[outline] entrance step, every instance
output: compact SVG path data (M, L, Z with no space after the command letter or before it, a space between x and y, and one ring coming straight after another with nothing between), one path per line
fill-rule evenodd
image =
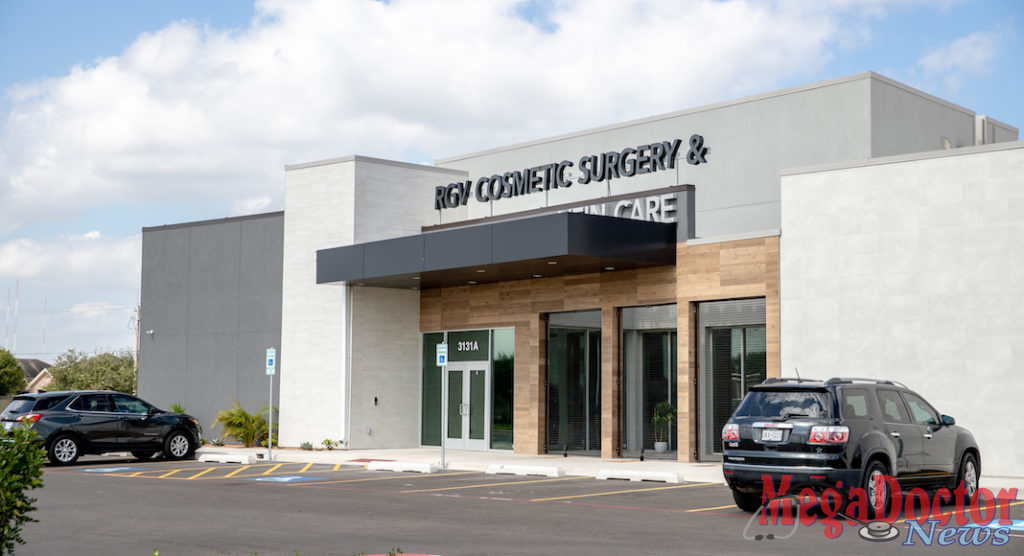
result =
M643 481L650 481L670 483L678 483L682 482L682 478L678 473L672 472L641 471L614 469L600 469L596 475L596 479L601 480L615 479L622 480L627 480L636 482Z
M377 461L372 461L367 465L366 469L370 471L414 472L428 474L438 473L438 467L431 463L390 461Z
M510 474L518 476L541 476L557 478L565 476L565 472L561 467L553 466L536 466L518 465L494 464L487 467L486 474Z

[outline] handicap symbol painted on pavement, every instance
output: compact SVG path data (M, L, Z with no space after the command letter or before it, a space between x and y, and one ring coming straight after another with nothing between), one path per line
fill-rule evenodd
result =
M80 470L83 472L90 473L116 473L121 472L142 470L147 469L142 467L104 467L102 468L94 468Z
M243 479L243 480L263 482L289 483L296 482L303 482L325 480L321 477L293 476L268 476L266 477L260 477Z

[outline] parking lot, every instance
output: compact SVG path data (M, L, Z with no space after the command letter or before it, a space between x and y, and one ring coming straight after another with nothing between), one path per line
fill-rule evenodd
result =
M93 553L116 554L217 554L374 554L400 547L405 553L452 554L559 554L572 551L594 554L766 554L819 550L855 554L871 551L941 550L921 544L902 546L908 531L904 523L898 541L871 545L858 536L859 525L848 525L838 539L826 539L821 521L809 526L760 525L733 505L729 490L721 484L696 482L673 484L654 482L598 481L590 477L551 477L495 475L460 470L429 474L368 471L360 460L334 464L269 462L250 465L152 461L143 463L130 459L89 457L72 467L47 468L35 515L40 521L24 528L27 544L18 554ZM1018 554L1024 546L1018 530L1005 546L970 546L971 553ZM1013 520L1024 520L1024 502L1014 502L1009 509ZM945 551L969 550L954 544Z

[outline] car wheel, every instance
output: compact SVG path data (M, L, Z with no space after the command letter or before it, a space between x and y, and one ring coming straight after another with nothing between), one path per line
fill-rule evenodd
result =
M865 470L862 488L863 488L867 496L868 514L869 519L882 519L891 506L889 486L883 479L880 491L876 489L876 477L889 475L886 466L881 462L876 460L871 462ZM876 512L876 501L880 495L883 499L883 503L881 513Z
M962 459L956 482L955 488L964 483L966 491L966 497L969 499L976 491L978 487L979 469L975 456L970 453L965 453Z
M153 455L156 453L152 451L131 451L132 455L139 460L147 460L153 457Z
M74 463L79 458L81 450L79 441L74 437L70 435L60 435L52 441L47 452L47 456L50 462L55 465L69 465Z
M193 443L189 436L181 431L173 431L166 437L163 452L166 458L170 460L180 460L185 458L192 454L194 450Z
M734 501L737 507L746 512L752 513L758 510L761 506L761 496L757 494L746 493L732 489L732 493Z

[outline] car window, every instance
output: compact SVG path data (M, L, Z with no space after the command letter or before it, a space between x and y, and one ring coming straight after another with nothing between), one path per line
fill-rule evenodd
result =
M66 396L51 396L49 397L41 398L36 403L34 409L36 411L41 411L53 408L67 399Z
M868 394L866 389L856 388L847 388L842 390L842 397L843 403L842 414L845 419L871 419L870 413L868 407Z
M889 390L877 390L876 395L885 421L889 422L906 423L910 422L908 415L901 399L897 392Z
M908 407L910 408L910 412L913 422L922 425L935 425L939 424L938 416L930 406L922 399L915 395L907 393L902 393Z
M773 418L783 418L787 416L802 416L810 418L831 418L832 396L826 392L803 390L794 391L768 390L751 390L743 400L736 410L735 415L740 417L747 416Z
M113 394L112 396L115 406L117 412L122 413L144 414L149 412L149 406L140 400L124 395Z
M92 394L81 396L70 404L69 408L81 411L106 412L112 411L107 394Z
M31 410L34 402L33 398L14 398L5 410L5 413L25 413Z

